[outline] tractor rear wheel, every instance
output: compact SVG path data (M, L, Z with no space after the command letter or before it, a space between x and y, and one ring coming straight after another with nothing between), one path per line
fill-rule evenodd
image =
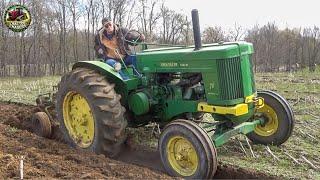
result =
M215 147L213 143L207 133L200 127L196 123L186 120L175 120L166 126L160 137L159 142L159 146L160 156L165 169L170 175L175 176L179 176L184 178L199 179L207 179L212 178L215 173L217 169L217 156Z
M65 141L72 146L102 154L112 157L116 156L120 151L123 144L126 138L125 130L127 123L123 115L125 111L125 109L120 103L121 96L116 93L114 89L114 84L110 84L105 77L93 70L82 68L77 68L62 77L61 81L58 86L58 91L56 95L57 100L56 108L61 130Z
M257 112L265 121L262 125L257 125L254 131L247 135L250 140L255 143L267 145L271 144L272 145L280 145L287 141L287 140L291 135L294 125L294 117L292 109L288 103L283 97L276 93L272 91L258 91L258 96L263 97L265 104L262 108L258 109Z

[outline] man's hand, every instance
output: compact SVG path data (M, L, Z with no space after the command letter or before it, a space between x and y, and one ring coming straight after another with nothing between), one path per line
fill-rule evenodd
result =
M101 48L99 48L98 53L103 55L104 53L103 49Z
M140 38L138 38L142 41L145 41L145 37L144 34L141 34Z

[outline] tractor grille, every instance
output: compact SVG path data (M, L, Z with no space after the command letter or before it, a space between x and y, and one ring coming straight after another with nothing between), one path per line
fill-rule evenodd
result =
M252 92L255 92L256 90L255 83L254 72L253 67L254 69L253 59L252 61L252 56L251 54L249 58L250 60L250 64L251 68L250 66L251 73L251 77L252 87Z
M236 57L236 58L223 59L217 60L218 73L220 89L220 98L224 100L230 100L234 99L243 98L244 97L242 80L241 67L241 62L240 57Z

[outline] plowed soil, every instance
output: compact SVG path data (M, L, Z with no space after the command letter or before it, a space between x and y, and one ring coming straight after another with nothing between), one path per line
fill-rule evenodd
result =
M34 106L2 102L0 105L0 178L20 178L19 164L21 157L24 156L24 178L65 178L76 179L80 178L91 179L105 178L116 179L133 179L164 179L173 178L166 174L161 164L159 153L155 150L144 147L134 150L126 149L117 160L108 158L103 155L99 155L78 149L71 148L67 145L54 139L48 139L37 136L31 132L30 120L33 113L40 110ZM262 173L255 172L230 166L220 165L214 178L260 178L267 179L274 178Z

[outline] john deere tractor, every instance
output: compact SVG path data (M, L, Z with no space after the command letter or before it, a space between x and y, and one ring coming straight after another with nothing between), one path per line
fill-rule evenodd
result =
M123 144L126 140L125 127L136 127L144 125L150 122L157 122L162 129L158 144L160 155L164 168L170 175L188 178L210 178L214 175L217 168L217 155L216 148L223 145L232 137L238 134L244 134L254 143L269 145L279 145L285 142L291 134L294 124L293 112L285 99L275 92L265 90L257 91L253 71L252 55L254 51L251 43L243 42L232 42L201 45L198 14L196 10L192 10L192 16L195 46L170 47L154 49L147 49L147 43L143 44L145 48L142 52L136 54L137 60L135 66L128 66L122 65L122 70L130 78L124 81L114 68L99 60L78 62L74 64L72 70L61 78L56 96L56 107L57 115L64 138L71 146L107 155L111 157L118 155ZM209 113L214 118L207 120L202 119L203 113Z

